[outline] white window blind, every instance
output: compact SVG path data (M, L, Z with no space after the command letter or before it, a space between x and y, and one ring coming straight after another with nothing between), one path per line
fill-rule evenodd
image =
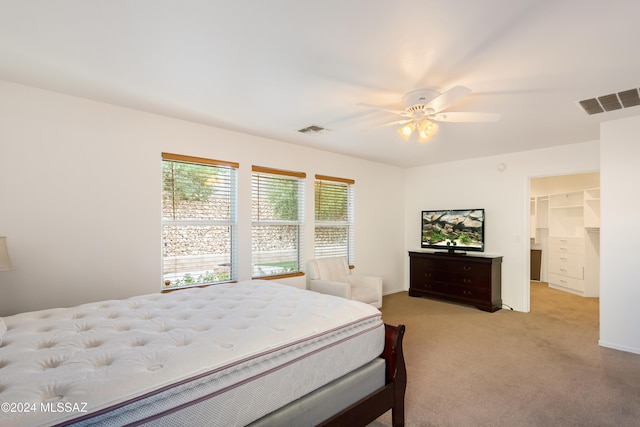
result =
M237 279L237 246L236 242L237 216L237 163L179 155L162 152L162 227L163 257L162 261L164 289L231 281Z
M252 166L252 265L254 278L277 277L301 274L301 268L304 228L304 183L305 173L279 170L257 166Z
M320 175L316 175L315 186L315 258L319 258L335 256L345 256L350 266L355 263L354 255L354 180Z

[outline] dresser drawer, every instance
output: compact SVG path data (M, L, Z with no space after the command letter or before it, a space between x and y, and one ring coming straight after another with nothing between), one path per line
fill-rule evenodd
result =
M566 254L571 254L584 255L584 245L579 246L577 245L553 245L549 244L549 249L551 253Z
M411 267L410 277L412 282L414 281L418 282L427 281L445 281L449 277L449 273L443 269L434 269L427 265L417 265Z
M455 297L471 301L487 301L491 296L491 288L481 288L462 286L455 283L435 281L423 281L423 282L412 284L413 289L421 290L436 295Z
M584 292L584 280L576 278L560 275L553 273L549 273L549 284L555 285L566 288L581 292Z
M446 284L447 294L471 301L480 301L487 300L491 295L491 290L488 288L480 288L474 287L460 286L453 284Z
M454 263L448 267L448 271L453 275L457 277L476 278L485 278L490 277L491 271L491 265L474 263Z
M584 266L584 255L580 254L570 253L559 253L555 252L549 255L549 263L565 264L579 266Z
M491 287L491 270L490 266L476 265L465 266L457 264L444 265L439 268L432 268L431 266L423 265L412 267L410 275L412 282L418 283L427 281L431 282L436 281L472 287Z
M584 238L580 237L572 236L549 236L549 244L551 247L556 246L564 246L568 245L575 246L584 246Z
M567 276L579 279L584 279L584 267L582 266L568 264L564 263L552 262L549 265L549 272L554 273L558 275Z

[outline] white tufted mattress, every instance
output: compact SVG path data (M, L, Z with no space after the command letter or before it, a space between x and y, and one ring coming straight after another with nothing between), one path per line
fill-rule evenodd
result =
M152 425L244 425L371 361L381 354L384 344L384 328L379 311L369 305L303 290L273 282L253 281L188 289L178 291L20 314L3 318L7 328L0 349L0 426L99 425L118 426L133 422ZM217 416L205 416L204 405ZM186 423L182 413L189 415Z

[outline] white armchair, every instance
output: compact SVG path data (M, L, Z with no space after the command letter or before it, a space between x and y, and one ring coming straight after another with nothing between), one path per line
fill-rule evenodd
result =
M378 308L382 307L382 278L379 277L351 274L345 257L329 257L310 260L308 264L309 289L316 292L338 296L363 302L370 304Z

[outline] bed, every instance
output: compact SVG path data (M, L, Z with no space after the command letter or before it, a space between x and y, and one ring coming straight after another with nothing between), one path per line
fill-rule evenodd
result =
M404 397L406 374L402 352L403 326L384 325L379 310L366 304L304 290L271 281L255 280L86 304L70 308L49 309L6 317L0 322L0 425L13 427L98 425L199 426L366 425L391 408L394 427L404 425Z

